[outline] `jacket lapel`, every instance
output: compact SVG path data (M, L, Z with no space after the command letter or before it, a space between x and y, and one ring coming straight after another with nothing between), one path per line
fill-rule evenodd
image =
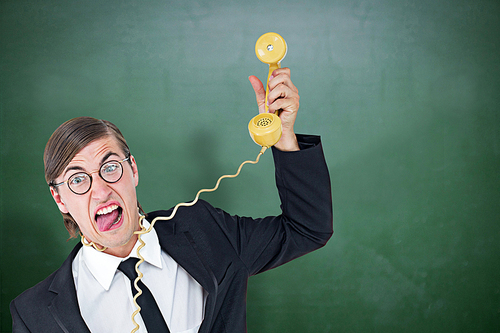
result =
M175 233L175 222L157 224L155 228L158 234L161 247L202 286L208 295L206 301L204 319L199 331L201 333L210 331L210 325L213 320L218 285L215 276L203 258L203 254L197 246L189 232ZM77 332L91 333L80 314L72 272L72 262L78 251L82 245L78 243L56 274L49 290L56 295L48 307L55 320L64 332L68 333Z
M50 291L56 294L52 301L48 307L55 320L61 328L63 332L71 333L72 332L90 332L83 319L80 314L72 272L72 262L78 251L82 245L78 243L56 274L49 290Z
M201 285L208 294L206 301L204 319L199 332L210 332L210 324L213 320L213 316L215 307L218 284L212 271L203 258L203 254L197 246L189 232L175 233L175 222L169 221L154 226L158 234L161 247L184 269Z

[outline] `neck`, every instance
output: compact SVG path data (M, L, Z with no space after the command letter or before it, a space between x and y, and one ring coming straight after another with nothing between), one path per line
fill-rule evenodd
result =
M138 238L136 234L133 234L132 236L127 243L118 247L107 248L103 251L104 253L118 257L124 258L128 256L131 252L135 245Z
M96 250L111 255L118 257L124 258L128 256L131 252L135 245L138 239L138 235L134 232L127 242L125 244L115 247L107 247L97 244L93 242L88 242L83 234L81 236L81 243L85 246L91 246ZM136 231L140 231L141 229L140 224Z

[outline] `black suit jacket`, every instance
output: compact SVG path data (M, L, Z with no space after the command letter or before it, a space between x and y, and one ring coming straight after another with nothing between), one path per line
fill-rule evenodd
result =
M194 278L199 282L208 294L206 302L204 320L199 332L224 332L233 333L246 331L246 294L248 277L280 265L323 246L332 235L332 205L330 181L319 138L314 136L299 136L301 152L283 152L273 149L276 171L276 181L281 201L282 214L278 216L255 219L230 215L202 201L191 207L181 207L173 219L155 224L161 247ZM80 314L72 272L72 262L82 244L78 244L59 269L46 279L17 297L11 304L14 332L90 332ZM171 211L158 211L146 215L150 222L157 216L169 216Z

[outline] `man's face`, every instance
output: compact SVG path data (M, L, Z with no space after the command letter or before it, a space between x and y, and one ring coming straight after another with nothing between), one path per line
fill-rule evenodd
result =
M134 245L137 238L133 231L139 230L139 214L137 206L136 189L138 182L138 172L134 157L130 157L131 164L127 161L122 163L123 173L122 177L117 183L107 183L95 171L100 169L103 163L114 160L120 161L126 158L115 138L111 136L107 136L90 143L77 153L62 173L54 182L59 183L65 181L75 173L84 172L92 175L92 185L89 191L81 196L72 192L65 183L56 190L51 187L51 193L61 212L70 214L75 220L86 239L100 245L108 248L105 252L114 255L123 257L129 254Z

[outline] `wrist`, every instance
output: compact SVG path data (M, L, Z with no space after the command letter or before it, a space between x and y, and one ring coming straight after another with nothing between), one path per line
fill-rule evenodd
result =
M300 150L300 149L296 136L294 132L288 132L284 131L280 139L276 144L277 145L273 146L281 151L296 151Z

